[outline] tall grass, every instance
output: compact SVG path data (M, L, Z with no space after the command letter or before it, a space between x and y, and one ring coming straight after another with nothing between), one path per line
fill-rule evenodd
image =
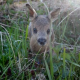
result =
M40 64L38 64L38 60L37 56L34 56L34 57L29 53L32 53L28 50L30 49L29 44L28 33L29 17L26 17L26 14L21 11L18 12L18 16L14 19L13 19L16 12L14 10L10 10L8 14L8 15L4 13L3 17L4 16L7 20L7 21L1 23L6 25L0 25L0 80L10 80L14 79L19 80L30 80L34 78L35 77L36 79L36 75L39 74L44 74L46 78L46 80L79 80L80 78L80 52L78 52L77 51L76 45L80 47L80 45L75 42L77 41L72 38L67 36L69 35L71 30L70 26L68 26L68 19L70 18L67 18L67 20L62 22L62 24L58 27L57 28L55 24L53 28L55 28L54 29L56 40L59 44L58 45L53 48L55 49L53 49L56 54L53 58L52 56L52 52L50 53L50 57L47 53L44 58L43 60L42 58L42 63ZM40 11L36 11L43 14L41 9L41 13ZM72 46L73 50L70 49L70 46ZM11 20L8 23L8 21L10 17ZM79 38L77 40L79 43ZM80 34L78 31L77 34ZM71 44L73 41L73 45ZM79 54L75 54L76 52ZM67 46L64 45L68 44L67 45ZM39 55L42 56L44 55ZM11 0L7 0L9 1ZM9 17L8 16L9 14Z

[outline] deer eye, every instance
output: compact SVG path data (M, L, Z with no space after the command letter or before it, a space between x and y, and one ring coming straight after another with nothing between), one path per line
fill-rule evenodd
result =
M50 33L50 29L48 29L47 32L48 35Z
M37 29L35 28L33 28L33 32L36 34L37 33Z

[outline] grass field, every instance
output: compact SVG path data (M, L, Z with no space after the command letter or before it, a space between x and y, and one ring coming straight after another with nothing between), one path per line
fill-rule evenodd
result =
M29 20L29 16L26 16L26 14L24 12L20 11L17 12L11 9L5 10L5 5L1 5L3 6L0 6L0 80L31 80L35 78L37 78L34 80L38 80L38 77L41 77L37 74L42 74L46 79L44 80L80 80L80 45L80 32L77 32L77 30L75 27L75 34L76 36L79 35L78 38L74 38L70 36L72 34L70 33L72 29L68 24L69 23L68 20L69 18L62 22L60 26L58 26L54 24L53 26L55 34L55 44L57 44L53 49L54 51L57 55L52 58L52 61L50 58L49 54L46 54L45 58L43 54L41 54L41 55L37 53L36 55L32 55L30 51L29 41L28 36L28 30ZM38 63L38 58L42 59L41 60L41 63ZM37 12L41 14L43 12L38 11ZM7 3L8 5L10 4L8 3ZM60 20L60 15L59 18Z

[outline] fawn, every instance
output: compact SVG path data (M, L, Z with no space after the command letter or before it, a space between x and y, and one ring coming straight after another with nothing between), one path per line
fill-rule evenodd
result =
M55 40L53 28L51 26L51 23L57 18L60 11L60 8L59 8L54 11L50 11L52 12L48 13L48 15L37 15L36 11L28 4L26 4L26 5L29 10L30 19L29 17L30 21L30 23L28 29L28 34L30 41L30 47L32 52L35 53L39 51L41 53L43 53L46 49L47 53L49 50L50 40L54 45L54 38ZM50 33L51 35L51 41L50 38ZM51 29L49 28L51 27Z

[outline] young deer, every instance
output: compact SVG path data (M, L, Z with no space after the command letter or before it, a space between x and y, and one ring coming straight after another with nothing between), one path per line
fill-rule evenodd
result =
M29 9L30 19L29 29L28 33L30 41L30 46L31 50L33 53L40 52L41 53L45 51L45 50L49 51L50 39L50 33L51 35L51 42L54 43L54 32L52 27L50 30L51 25L51 21L52 23L57 17L60 11L60 8L56 9L55 11L51 11L48 15L37 15L36 11L28 4L26 4L27 8Z

